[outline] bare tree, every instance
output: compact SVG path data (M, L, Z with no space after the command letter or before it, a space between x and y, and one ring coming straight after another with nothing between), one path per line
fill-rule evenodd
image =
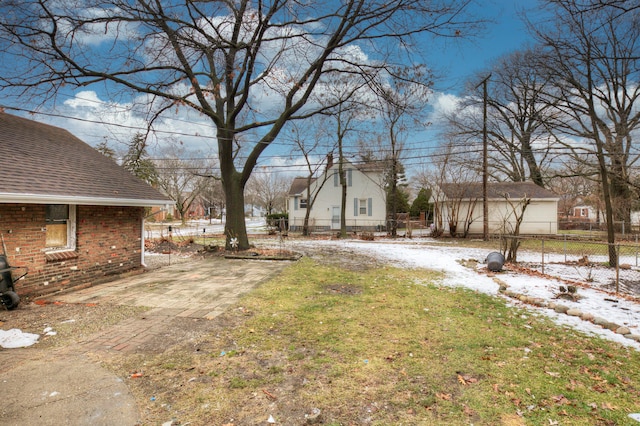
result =
M222 184L220 180L212 177L206 177L199 199L202 204L202 207L209 217L209 222L211 223L213 218L223 212L225 206L224 199L224 192L222 188Z
M165 152L165 158L155 160L157 175L157 185L166 195L174 201L177 210L180 215L183 225L188 217L188 213L192 205L197 202L201 193L206 187L208 180L206 176L211 167L202 160L195 158L186 158L185 150L176 150L175 148Z
M378 95L379 103L376 107L380 115L382 125L387 134L387 144L383 161L388 164L387 195L390 199L386 201L390 208L388 212L391 222L390 235L396 238L398 224L397 219L400 195L400 187L402 172L401 159L403 148L408 132L417 128L424 128L426 124L425 111L432 83L428 72L422 65L412 67L406 67L401 71L396 72L394 78L378 83L375 88Z
M504 194L503 196L509 207L502 223L502 232L505 236L503 249L507 262L517 262L517 253L520 246L520 240L518 237L520 234L520 227L523 221L525 212L527 207L530 203L531 199L525 194L522 198L515 201L509 197L509 194Z
M435 237L443 234L445 219L451 236L462 235L466 237L475 218L474 213L479 197L469 192L470 184L478 181L478 174L476 170L467 166L472 157L465 153L460 151L460 147L456 143L451 142L444 146L434 155L433 160L435 168L431 180L432 195L434 202L434 232ZM457 229L462 223L462 233Z
M498 59L489 71L483 73L481 78L475 77L469 84L469 95L465 96L455 111L448 115L448 137L457 139L461 143L468 141L477 146L482 139L484 126L482 110L484 100L478 80L487 79L488 87L487 105L488 109L487 122L489 153L489 175L495 180L520 182L529 180L541 187L545 186L545 172L554 156L555 142L546 125L549 118L555 111L545 95L549 85L548 78L541 75L537 70L534 59L540 53L533 49L514 52Z
M559 211L560 218L565 217L573 216L573 209L576 205L581 204L589 205L595 209L597 216L596 221L599 225L601 219L600 214L603 210L603 204L601 194L601 186L599 180L599 175L593 172L592 166L587 166L582 162L576 162L569 156L565 156L565 160L553 170L553 176L548 182L548 188L560 196L558 211Z
M218 155L228 214L225 226L228 249L232 234L239 250L249 248L244 217L244 188L260 157L290 120L306 118L328 106L311 103L312 93L325 90L324 82L327 75L394 71L386 65L412 59L428 45L427 36L461 37L477 33L473 23L462 16L470 0L446 0L435 2L416 0L373 1L369 0L323 1L239 1L85 0L80 9L76 2L32 0L4 0L0 6L0 51L8 58L12 55L15 61L5 60L0 75L0 85L7 94L31 93L49 101L60 91L81 87L95 86L112 94L134 93L147 104L149 120L152 124L166 111L184 108L194 110L211 121L216 128Z
M640 87L637 83L640 73L640 56L638 50L640 39L640 26L634 14L621 12L619 7L598 1L550 0L547 3L555 18L550 25L532 25L533 31L545 48L547 54L538 62L540 69L547 73L553 81L554 90L547 94L561 116L552 125L569 137L566 144L576 159L592 166L599 175L605 207L610 267L617 264L614 220L623 220L628 223L630 219L630 205L637 196L631 185L630 167L638 161L638 156L633 149L633 134L640 126Z
M248 183L248 190L259 206L265 209L267 215L277 212L285 212L286 195L292 180L283 174L270 171L266 169L255 171Z
M337 177L341 190L340 227L340 238L347 237L346 220L346 211L347 189L350 184L346 168L347 160L345 151L353 141L357 131L364 131L361 127L364 121L373 119L373 110L368 102L370 93L367 84L367 79L339 76L332 80L319 100L327 106L325 113L335 126L332 136L337 147L338 156L337 160L338 168Z
M292 133L294 142L297 148L295 152L299 151L303 156L307 173L305 177L306 187L306 207L302 230L302 235L307 236L310 234L309 227L310 214L318 195L329 178L329 174L326 172L333 164L333 152L337 146L327 146L323 143L329 139L325 128L326 121L326 117L322 116L316 116L309 119L316 125L310 126L299 126L293 123ZM317 150L323 150L328 153L325 162L314 160L314 152L317 156ZM318 173L324 165L325 173Z

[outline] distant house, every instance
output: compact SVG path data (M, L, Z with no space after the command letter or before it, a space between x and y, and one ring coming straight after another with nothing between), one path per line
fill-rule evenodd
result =
M16 283L16 292L21 295L39 295L76 286L86 286L102 281L113 275L139 268L144 264L144 219L145 207L172 204L169 199L64 129L0 112L0 158L4 159L0 173L0 229L5 245L9 265L28 268L28 276Z
M592 206L584 204L572 206L571 213L567 218L569 220L594 223L604 217L604 214L599 214L596 208Z
M300 231L303 226L306 210L310 208L309 226L314 230L339 230L340 226L342 189L339 178L338 165L330 162L324 173L318 177L312 179L309 186L306 178L295 178L288 193L288 207L289 229L293 231ZM347 200L345 212L345 223L348 231L375 230L384 228L385 224L386 212L385 192L382 185L383 175L379 168L367 166L355 166L348 162L343 165L347 182ZM307 196L309 187L311 196Z
M530 201L524 211L523 219L520 228L520 234L557 234L558 224L557 212L559 197L550 191L540 187L531 182L500 182L487 184L488 225L490 234L511 233L515 225L517 215L521 214L524 199ZM447 183L433 189L431 201L434 203L436 227L440 226L443 233L449 233L453 229L456 234L470 234L474 235L483 234L484 229L483 202L483 183Z

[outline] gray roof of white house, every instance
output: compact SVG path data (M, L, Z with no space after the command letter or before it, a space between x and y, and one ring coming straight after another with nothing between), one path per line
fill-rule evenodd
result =
M520 199L524 198L535 199L559 199L559 196L550 191L535 184L532 182L529 181L525 182L489 182L487 185L487 199L503 199L507 198L514 199ZM465 182L463 183L448 183L440 185L441 190L447 198L464 199L483 199L483 187L482 183L476 182Z

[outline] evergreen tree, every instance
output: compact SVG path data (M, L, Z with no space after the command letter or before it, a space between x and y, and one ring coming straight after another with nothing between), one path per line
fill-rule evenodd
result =
M111 159L115 161L116 161L116 155L115 150L111 148L108 144L106 140L105 140L101 142L94 148L102 154Z
M421 212L426 212L426 219L428 220L432 217L433 211L433 204L430 203L429 200L431 196L431 189L421 188L417 196L412 203L410 213L412 217L418 217Z
M409 202L409 194L405 186L397 186L395 193L388 186L386 204L387 208L387 212L393 212L394 200L395 202L396 210L396 214L403 213L409 213L411 208Z
M123 167L142 180L152 185L156 185L158 181L158 175L155 165L152 160L148 157L145 136L137 132L129 145L128 151L123 160Z

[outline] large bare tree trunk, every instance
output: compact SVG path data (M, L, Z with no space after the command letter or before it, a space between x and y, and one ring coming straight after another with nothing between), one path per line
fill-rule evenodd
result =
M227 250L235 249L240 250L245 250L249 248L249 243L246 228L244 206L244 188L240 174L233 171L224 173L222 177L226 203L225 231L226 241L225 246Z

